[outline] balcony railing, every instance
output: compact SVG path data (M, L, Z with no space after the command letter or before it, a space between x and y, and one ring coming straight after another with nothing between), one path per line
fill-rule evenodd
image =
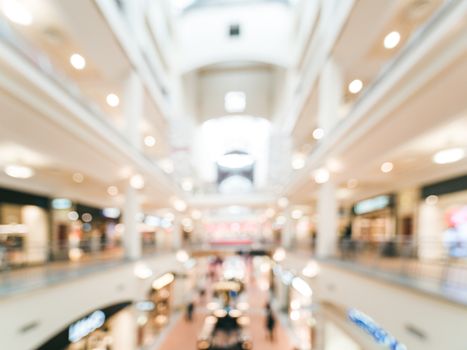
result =
M401 282L408 285L418 287L431 292L443 294L460 301L467 302L467 255L460 254L467 251L467 243L462 241L445 243L439 241L419 240L364 241L360 240L342 240L340 244L336 259L342 262L353 265L355 268Z

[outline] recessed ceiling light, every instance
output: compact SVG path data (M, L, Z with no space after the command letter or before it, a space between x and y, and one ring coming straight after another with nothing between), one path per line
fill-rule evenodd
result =
M321 128L317 128L313 131L312 135L315 140L320 140L324 135L324 130Z
M465 153L464 149L460 148L450 148L452 149L448 149L440 151L435 154L432 159L434 163L439 164L447 164L456 162L464 158L465 157Z
M438 202L438 198L439 200L438 196L434 195L428 195L430 196L426 197L425 202L426 204L431 205L436 205Z
M107 104L111 107L116 107L118 106L120 102L119 97L115 94L112 93L107 95L106 100Z
M401 38L400 33L396 31L392 31L385 36L383 44L386 49L392 49L396 47L399 43Z
M306 162L305 159L305 155L301 153L296 153L292 158L292 167L294 170L298 170L303 168L304 167Z
M363 82L360 79L356 79L349 83L348 88L349 92L353 94L357 94L358 93L362 90L363 86Z
M84 177L83 174L79 173L74 173L72 176L72 180L77 183L82 183L84 181Z
M118 195L119 191L117 187L115 186L110 186L107 188L107 192L110 196L114 196Z
M297 220L301 218L302 218L303 214L302 210L296 209L294 210L293 210L291 214L292 218Z
M231 113L240 113L244 111L246 107L246 96L244 92L238 91L233 91L226 93L224 99L224 104L226 112Z
M273 254L273 260L279 262L283 261L285 259L286 255L286 253L284 249L280 247L278 248L277 248ZM279 218L276 220L279 221ZM284 217L284 221L286 221L285 219ZM282 224L282 219L281 222Z
M72 221L77 221L79 219L79 215L76 211L72 211L67 214L68 219Z
M388 173L392 171L394 167L394 164L391 162L385 162L381 165L380 170L384 173Z
M75 53L70 56L70 63L75 69L80 70L84 69L86 65L86 61L84 57L79 54Z
M2 10L5 15L8 19L14 23L25 26L31 25L33 21L33 17L31 13L21 4L16 0L7 0L2 2Z
M143 177L139 174L134 174L130 179L130 186L135 189L140 190L144 188L145 182Z
M27 166L17 165L8 165L4 168L4 172L9 176L14 178L23 179L27 179L32 177L35 173L35 171L31 168Z
M182 212L186 210L187 209L187 205L183 200L179 199L174 199L173 202L173 206L177 211Z
M177 250L176 257L177 261L184 263L184 262L188 261L190 257L188 253L184 250L179 250L178 252Z
M170 174L174 172L174 165L172 160L168 158L164 158L166 159L163 159L158 163L161 168L165 173Z
M330 174L328 170L324 168L319 168L321 169L317 169L314 173L314 179L317 184L323 184L329 181L330 177Z
M88 223L92 221L93 220L93 216L89 213L83 213L81 217L82 221Z
M156 142L156 139L152 136L149 135L144 138L144 143L147 147L151 147L155 146Z

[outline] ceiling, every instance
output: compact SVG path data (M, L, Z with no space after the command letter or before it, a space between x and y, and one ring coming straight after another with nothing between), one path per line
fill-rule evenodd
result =
M453 176L467 171L465 162L439 167L431 162L432 153L451 146L467 147L464 135L467 127L463 81L467 81L466 53L450 60L442 58L461 44L462 24L442 33L443 38L382 96L373 97L380 83L391 80L384 75L410 48L427 22L446 3L441 0L360 0L355 2L331 46L328 57L336 63L342 87L337 130L346 130L333 139L318 141L313 138L320 111L320 63L314 60L326 37L323 32L335 19L334 12L343 2L335 1L311 3L307 0L286 1L206 0L177 2L178 11L186 5L185 11L169 15L173 2L128 2L120 9L114 2L105 4L114 9L110 17L96 1L52 0L43 1L23 0L34 13L34 24L28 27L12 26L22 39L17 40L34 56L41 51L49 61L49 73L71 92L70 102L50 93L31 76L18 74L4 56L0 61L4 81L0 85L1 122L0 139L0 166L12 161L27 164L38 170L34 180L26 184L0 176L0 183L47 192L54 196L63 193L73 198L88 198L89 202L120 205L123 197L110 197L106 192L107 186L114 185L124 192L128 176L138 168L149 180L144 193L146 207L155 209L168 203L176 191L170 186L188 179L200 190L215 182L196 168L199 158L199 131L205 121L239 114L267 119L270 124L269 147L264 150L260 191L269 191L268 205L283 185L295 203L312 204L318 187L311 178L312 171L322 166L328 167L334 180L343 189L352 178L359 181L357 188L348 190L342 198L351 201L382 191L390 191ZM155 137L155 146L141 145L141 152L129 146L125 139L128 125L125 116L127 78L132 70L143 76L155 85L144 84L144 111L139 128L141 135ZM238 113L229 113L224 106L227 92L243 92L246 97L246 108ZM401 43L391 51L383 47L384 35L393 30L401 32ZM307 165L290 176L290 154L307 155ZM79 53L86 58L86 69L79 71L69 65L71 53ZM347 85L354 79L362 79L363 91L352 95ZM167 160L173 162L175 170L166 177L157 165ZM121 104L111 108L105 101L109 92L119 95ZM129 18L111 23L108 18L133 14L140 10L141 20ZM385 175L378 169L384 161L394 162L394 171ZM70 179L75 172L83 173L88 188ZM429 72L431 78L408 92L403 92L420 80L424 72ZM281 120L293 120L290 135L281 128ZM167 92L162 99L155 98L151 85ZM312 71L318 72L308 88L304 82ZM138 58L127 51L129 46L142 52ZM206 203L230 203L214 196ZM369 100L373 104L365 112L357 113ZM250 129L241 133L254 139ZM17 84L16 90L7 84L10 80ZM277 153L282 153L285 163L281 162Z

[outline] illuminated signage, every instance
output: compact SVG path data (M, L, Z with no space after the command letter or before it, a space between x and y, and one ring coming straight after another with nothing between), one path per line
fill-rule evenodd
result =
M72 205L72 204L71 200L64 198L55 198L57 199L53 199L51 204L53 209L70 209Z
M377 343L382 345L386 347L391 350L407 350L406 346L398 342L398 340L380 326L372 319L367 315L355 309L351 309L348 313L348 318L355 324L362 329L372 337Z
M161 289L165 287L174 281L175 277L174 274L170 273L166 273L154 281L152 284L153 289L157 290Z
M379 196L358 202L354 207L354 213L358 215L364 214L383 209L391 205L391 196L387 195L382 195L380 196Z
M161 226L161 222L162 222L161 218L156 216L151 215L147 215L144 220L144 222L145 224L150 226L157 227Z
M68 338L70 342L74 343L80 340L88 335L97 329L104 325L106 317L103 311L97 310L90 315L76 322L69 327L68 334Z
M0 234L27 234L28 232L27 226L22 224L11 224L9 225L0 225Z
M292 285L298 292L304 296L304 297L309 298L312 296L312 290L308 284L307 282L306 282L302 279L298 277L294 277L292 281Z
M155 306L154 302L150 301L139 301L141 302L137 302L135 306L137 310L147 312L154 310Z
M104 208L102 211L103 216L107 218L114 219L115 219L119 218L120 214L120 209L116 208Z

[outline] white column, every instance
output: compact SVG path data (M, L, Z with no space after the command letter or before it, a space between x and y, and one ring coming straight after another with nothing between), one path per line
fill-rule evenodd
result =
M278 308L282 311L285 311L288 307L288 292L289 286L285 285L282 281L280 276L276 276L275 275L274 280L276 291L276 295L275 295L277 303Z
M124 95L123 108L125 120L125 134L132 145L137 148L140 149L142 145L142 136L140 130L141 123L144 110L144 88L140 79L136 72L131 71L128 77L125 86L125 91Z
M343 86L341 74L338 67L332 58L329 58L323 68L319 82L319 94L318 117L318 126L324 130L326 135L332 129L339 118L339 111L342 102Z
M331 180L321 186L318 193L317 214L318 216L317 221L317 236L316 255L320 257L326 257L335 255L338 237L338 208L335 185Z
M295 230L294 231L295 225L294 219L291 217L291 213L289 209L284 215L286 219L286 221L282 229L281 236L281 244L283 248L287 250L292 248L293 238Z
M269 148L269 157L268 162L269 170L267 171L268 177L268 182L273 185L280 185L287 181L291 174L291 166L292 150L293 146L292 141L289 135L281 130L274 129L270 137Z
M116 350L120 350L137 349L137 331L136 316L133 310L128 307L120 312L113 316L110 322L110 330L113 342L112 345L112 349Z
M181 217L180 215L176 215L173 223L172 238L172 246L173 250L177 250L182 248L183 238L182 225L181 221Z
M135 260L139 259L141 257L142 249L142 242L140 234L138 227L137 217L140 210L139 196L137 191L128 185L126 193L123 217L124 228L125 227L123 240L125 255L128 259Z
M418 254L421 260L439 259L442 258L445 252L442 241L443 233L443 214L441 209L435 204L428 204L424 202L420 205L419 213L418 234Z

